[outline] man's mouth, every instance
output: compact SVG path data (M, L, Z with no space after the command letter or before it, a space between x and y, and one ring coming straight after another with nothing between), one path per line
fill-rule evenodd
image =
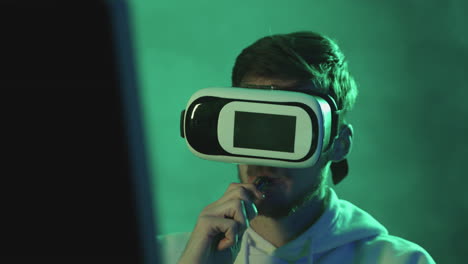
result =
M280 184L282 184L284 180L280 177L262 176L255 176L251 178L251 181L256 187L259 191L264 193L268 191L270 189L274 188Z

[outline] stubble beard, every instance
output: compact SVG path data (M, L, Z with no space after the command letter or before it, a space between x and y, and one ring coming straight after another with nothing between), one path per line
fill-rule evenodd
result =
M258 215L270 218L277 219L288 217L294 214L299 210L305 206L312 200L318 197L322 196L325 186L325 181L321 180L315 184L302 194L289 203L284 201L286 201L284 196L277 199L272 199L263 203L257 204Z

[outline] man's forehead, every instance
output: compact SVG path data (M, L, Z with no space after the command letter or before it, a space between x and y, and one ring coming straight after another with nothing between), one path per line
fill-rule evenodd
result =
M292 80L276 79L272 78L256 77L249 76L245 78L244 78L241 83L240 87L253 86L265 86L265 87L269 86L273 86L281 89L285 89L297 87L301 82L298 80Z
M260 77L246 77L240 82L240 87L249 88L254 88L267 89L273 86L272 90L273 89L284 90L313 90L320 93L327 94L329 90L319 87L315 86L311 80L290 80L270 78Z

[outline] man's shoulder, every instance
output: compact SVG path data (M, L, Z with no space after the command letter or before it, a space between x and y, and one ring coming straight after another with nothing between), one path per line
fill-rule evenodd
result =
M163 235L157 236L157 242L159 250L163 258L163 263L176 263L182 254L189 239L192 232L180 232L178 233L174 233Z
M429 253L423 248L417 244L400 237L387 234L383 234L360 241L358 247L362 250L359 250L360 254L360 258L378 261L374 263L406 263L410 264L414 263L423 264L430 264L435 263Z

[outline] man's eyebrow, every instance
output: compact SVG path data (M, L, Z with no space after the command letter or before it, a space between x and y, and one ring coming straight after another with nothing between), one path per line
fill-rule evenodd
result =
M278 85L264 85L246 84L241 84L240 87L247 88L267 89L291 89L297 87L297 85L284 86Z
M239 87L244 88L255 88L259 89L278 90L288 90L299 91L304 90L315 91L313 92L324 94L328 94L329 91L315 86L308 81L302 82L298 81L300 82L297 82L292 85L285 86L270 84L272 85L264 85L248 84L243 84L239 85Z
M278 86L270 85L263 85L247 84L242 84L239 86L245 88L249 88L266 89L272 89Z

